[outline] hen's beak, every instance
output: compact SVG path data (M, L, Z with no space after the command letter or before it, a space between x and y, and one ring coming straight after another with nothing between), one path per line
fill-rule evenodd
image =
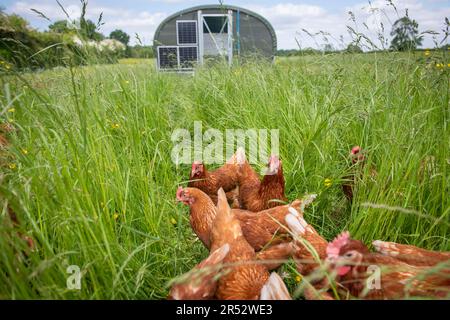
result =
M177 189L176 196L176 200L179 202L183 202L184 192L183 188L181 186Z

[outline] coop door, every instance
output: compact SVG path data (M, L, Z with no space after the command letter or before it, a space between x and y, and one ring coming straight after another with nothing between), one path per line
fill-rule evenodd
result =
M231 63L232 55L232 14L204 14L201 16L202 26L199 31L202 35L202 41L201 45L202 57L214 56L218 56L222 57Z

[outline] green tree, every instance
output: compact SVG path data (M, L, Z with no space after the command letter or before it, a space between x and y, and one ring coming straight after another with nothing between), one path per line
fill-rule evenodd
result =
M327 53L334 52L335 50L332 44L328 43L327 42L324 46L324 52Z
M92 40L99 41L104 39L104 35L98 32L97 29L98 29L96 24L90 20L81 19L79 25L79 33L83 38ZM50 25L49 26L49 30L56 33L69 33L73 29L69 27L67 20L59 20ZM74 26L77 25L74 21Z
M26 31L29 29L29 25L27 21L23 18L18 15L14 14L8 15L2 10L0 12L0 26L16 30L17 31Z
M86 20L83 18L81 18L80 23L80 31L81 35L88 39L99 41L104 39L104 35L97 31L97 29L98 29L96 24L90 20Z
M70 30L69 29L67 25L67 20L59 20L48 26L49 30L56 33L66 33Z
M116 29L110 33L109 38L117 40L124 44L127 47L130 39L130 37L128 34L121 30L120 29Z
M397 20L393 25L392 30L390 34L393 38L391 42L391 49L398 51L402 51L413 50L422 44L423 36L419 36L418 28L418 24L415 20L411 20L409 17L405 16Z
M363 53L363 50L356 44L349 44L346 49L346 52L351 53Z

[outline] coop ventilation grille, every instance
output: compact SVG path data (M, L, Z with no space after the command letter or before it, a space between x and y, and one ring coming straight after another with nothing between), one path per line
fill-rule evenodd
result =
M178 47L158 47L158 54L159 68L162 69L171 69L178 68Z
M175 70L173 71L180 70L182 71L187 70L193 70L193 69L198 61L198 46L158 46L158 69L164 71Z
M179 55L180 67L183 69L189 68L193 68L198 59L197 48L198 47L179 47Z
M197 21L193 20L192 21L188 20L186 21L177 21L177 44L180 45L196 45L197 43Z

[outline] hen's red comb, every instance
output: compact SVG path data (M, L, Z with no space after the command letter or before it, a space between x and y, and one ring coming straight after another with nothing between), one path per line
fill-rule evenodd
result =
M340 249L345 245L347 244L350 239L350 235L349 231L344 231L339 235L331 242L327 245L327 247L326 252L328 257L335 257L335 258L339 256Z
M179 186L176 193L176 198L178 201L182 201L183 200L182 195L183 197L183 191L184 191L182 186Z
M361 147L359 146L354 146L351 150L351 154L355 155L359 153L361 151Z

